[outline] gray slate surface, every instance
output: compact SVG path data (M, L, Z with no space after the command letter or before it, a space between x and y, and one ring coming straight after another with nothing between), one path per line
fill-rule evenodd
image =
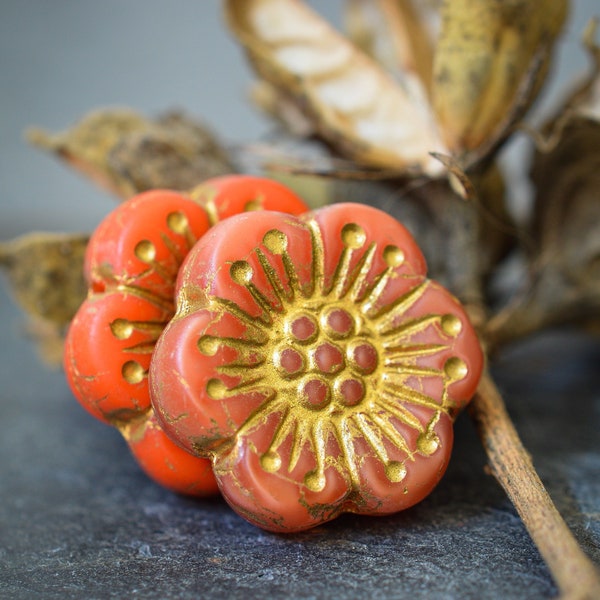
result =
M1 289L0 320L4 329L0 370L0 598L254 598L545 598L557 593L548 572L510 504L493 479L484 473L485 458L468 415L459 418L453 460L444 481L424 503L402 514L384 518L345 517L308 532L288 537L261 532L238 517L220 499L196 501L179 497L157 487L141 473L116 431L90 418L74 401L61 374L41 367L30 344L22 338L22 318ZM518 428L558 506L589 555L600 565L600 346L587 337L567 332L556 332L517 347L498 361L495 370Z

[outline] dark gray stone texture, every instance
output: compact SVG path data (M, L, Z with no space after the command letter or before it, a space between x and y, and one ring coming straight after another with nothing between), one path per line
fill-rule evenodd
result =
M303 534L284 536L262 532L235 515L221 499L193 500L179 497L157 487L142 474L116 431L92 419L76 404L60 372L53 372L41 366L30 343L23 336L21 316L2 289L0 312L3 334L0 367L0 598L246 598L250 597L295 598L546 598L557 592L545 566L509 501L484 468L486 460L468 415L462 414L457 423L455 450L449 471L435 492L420 505L394 517L376 518L348 516ZM600 565L600 344L588 337L570 332L554 332L512 349L497 361L494 369L514 420L553 498L585 550Z

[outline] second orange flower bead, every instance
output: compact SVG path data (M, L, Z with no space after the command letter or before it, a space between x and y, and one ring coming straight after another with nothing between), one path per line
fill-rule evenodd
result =
M65 346L64 365L68 381L77 399L95 417L118 427L143 469L160 484L177 492L197 495L214 494L217 488L210 461L194 456L167 437L157 421L150 404L147 376L156 341L174 313L174 291L180 265L194 244L216 223L237 213L266 209L298 214L307 211L306 206L295 194L279 183L259 177L234 175L208 180L188 195L166 190L156 190L143 193L120 205L101 223L91 238L86 255L85 274L90 284L90 295L80 308L69 329Z

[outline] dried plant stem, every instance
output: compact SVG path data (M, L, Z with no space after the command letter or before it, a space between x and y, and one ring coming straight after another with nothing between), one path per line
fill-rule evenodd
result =
M531 459L523 445L508 414L501 396L490 375L486 372L483 376L476 396L470 406L470 413L477 426L481 440L486 451L493 474L511 500L552 574L563 599L600 599L600 575L591 561L582 551L551 499L533 466Z

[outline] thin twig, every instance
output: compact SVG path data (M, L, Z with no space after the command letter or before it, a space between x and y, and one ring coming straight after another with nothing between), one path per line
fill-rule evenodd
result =
M600 575L592 562L583 552L553 502L534 468L531 458L525 449L509 416L501 396L491 376L486 372L483 376L476 396L470 406L469 412L476 424L494 476L506 492L549 568L561 593L562 598L571 600L600 599Z

